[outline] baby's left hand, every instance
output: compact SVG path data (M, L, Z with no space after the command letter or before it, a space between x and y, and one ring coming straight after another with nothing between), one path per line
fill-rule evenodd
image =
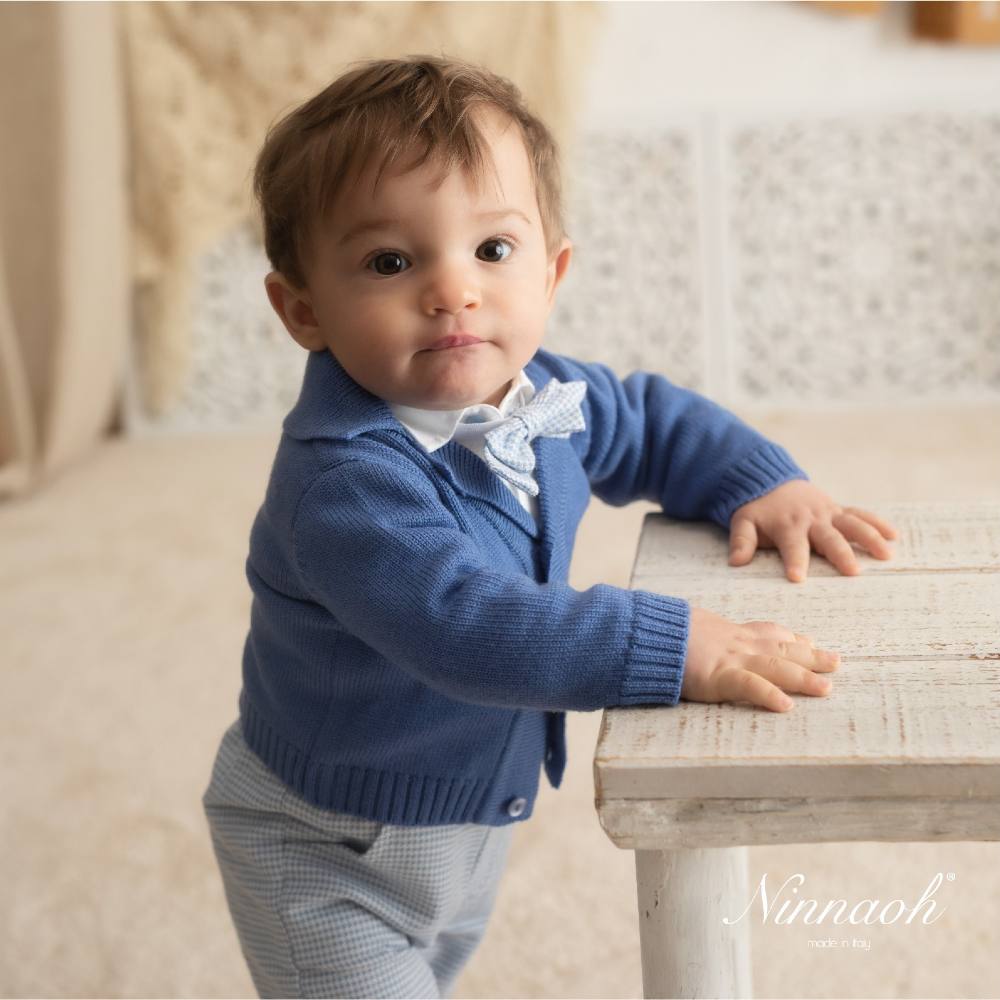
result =
M789 581L800 582L806 578L810 555L810 545L846 575L856 575L861 572L849 541L854 540L879 559L892 558L892 551L885 539L898 539L898 530L884 519L855 507L843 508L810 482L799 479L785 482L768 493L735 509L730 522L730 566L744 565L750 561L757 547L776 547L780 550Z

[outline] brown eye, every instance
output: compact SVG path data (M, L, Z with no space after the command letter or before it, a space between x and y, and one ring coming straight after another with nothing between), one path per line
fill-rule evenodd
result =
M379 274L386 276L396 274L405 269L403 265L404 258L399 253L393 252L380 252L371 258L369 262L369 266L374 265L374 270Z
M480 249L484 248L490 248L487 255L484 259L490 262L499 262L509 257L513 250L513 246L511 242L505 239L495 238L491 238L480 245ZM508 248L508 252L504 253L496 248L500 248L505 246Z

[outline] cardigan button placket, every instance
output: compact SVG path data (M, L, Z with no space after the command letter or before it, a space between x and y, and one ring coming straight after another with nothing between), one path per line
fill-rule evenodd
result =
M520 816L524 811L528 801L522 797L515 797L508 802L507 809L507 813L512 817Z

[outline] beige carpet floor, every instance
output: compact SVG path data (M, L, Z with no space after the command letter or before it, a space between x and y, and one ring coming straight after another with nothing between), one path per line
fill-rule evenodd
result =
M0 995L27 997L225 997L254 995L228 915L200 803L220 734L234 716L250 595L243 573L249 527L262 495L277 435L107 442L33 498L0 505L0 634L3 644L0 702L3 802L0 824ZM754 925L753 972L758 997L984 997L1000 995L1000 845L972 843L854 843L751 848L750 879L780 883L798 871L807 878L802 895L916 899L936 872L954 872L944 914L935 924L865 928L869 948L823 952L806 947L816 927ZM633 857L607 840L594 813L591 763L601 712L569 715L569 763L563 788L553 791L543 779L534 817L515 831L510 862L487 935L457 984L458 997L641 997ZM750 422L789 448L816 483L844 504L899 500L1000 499L1000 408L817 415L776 414ZM646 502L615 510L595 500L584 519L570 583L580 589L600 581L626 586Z

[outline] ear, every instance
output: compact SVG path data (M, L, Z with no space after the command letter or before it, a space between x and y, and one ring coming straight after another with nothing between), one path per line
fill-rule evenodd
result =
M307 290L299 290L288 281L280 271L270 271L264 279L266 292L273 308L294 340L307 350L314 351L324 350L327 346L312 307Z
M556 290L566 273L572 255L573 245L569 239L564 237L557 253L548 265L546 285L546 299L550 310L554 303Z

